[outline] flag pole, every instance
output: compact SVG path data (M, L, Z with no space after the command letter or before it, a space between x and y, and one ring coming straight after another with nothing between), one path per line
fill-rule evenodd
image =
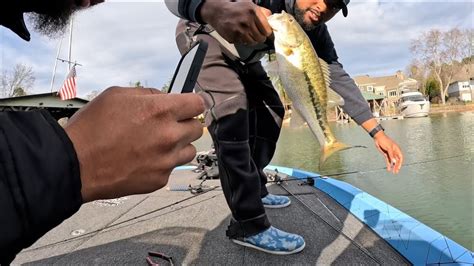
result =
M68 70L72 69L71 68L71 53L73 34L73 17L71 17L70 26L69 44L68 57L68 63L69 61L68 65L69 69Z
M75 66L80 65L76 61L72 62L72 45L73 37L72 39L73 33L73 20L71 17L70 25L69 40L68 59L66 60L59 58L57 60L68 63L68 73L64 82L63 86L59 89L58 93L61 99L62 100L66 100L74 98L77 94L76 81L76 73Z
M52 77L50 86L50 90L51 94L53 92L53 88L54 84L56 71L57 67L58 60L62 45L63 37L61 37L58 47L57 54L55 59L55 63L54 65Z

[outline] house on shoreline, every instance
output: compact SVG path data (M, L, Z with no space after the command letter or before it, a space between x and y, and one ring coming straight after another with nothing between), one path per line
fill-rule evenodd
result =
M474 64L470 64L464 66L453 78L454 81L449 85L447 92L449 98L454 98L458 100L466 102L474 100Z
M354 80L359 88L362 92L368 94L372 93L378 96L383 96L387 99L388 103L393 103L397 102L402 92L411 91L417 91L418 85L418 81L414 79L405 77L402 71L397 71L395 75L374 77L370 77L369 75L355 76Z
M380 115L384 116L396 114L396 104L399 99L402 92L413 91L418 91L418 81L414 79L405 77L402 71L397 71L395 75L372 77L368 75L355 76L354 81L361 91L364 97L367 101L372 111L376 116Z

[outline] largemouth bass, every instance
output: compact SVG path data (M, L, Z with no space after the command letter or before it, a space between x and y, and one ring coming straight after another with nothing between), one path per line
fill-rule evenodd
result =
M268 17L268 21L273 30L275 38L275 45L276 59L278 67L278 75L285 90L292 103L293 108L296 109L306 122L317 139L321 147L320 168L328 158L336 152L342 150L347 149L352 147L337 140L330 128L327 120L328 92L330 81L329 75L330 75L327 63L318 57L309 38L296 20L289 14L283 11L282 13L274 14Z

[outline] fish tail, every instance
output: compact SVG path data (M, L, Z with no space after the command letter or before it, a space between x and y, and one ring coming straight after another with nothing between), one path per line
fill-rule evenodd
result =
M322 148L321 156L320 158L319 167L321 168L327 159L337 152L343 150L359 147L362 147L360 146L351 146L341 142L337 141L334 142L330 144L326 145L325 144Z

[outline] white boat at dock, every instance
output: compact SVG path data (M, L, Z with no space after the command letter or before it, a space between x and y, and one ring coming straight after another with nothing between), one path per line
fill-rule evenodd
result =
M416 117L424 117L428 116L430 109L430 102L419 92L405 92L401 94L401 95L398 101L397 105L400 114L407 118Z

